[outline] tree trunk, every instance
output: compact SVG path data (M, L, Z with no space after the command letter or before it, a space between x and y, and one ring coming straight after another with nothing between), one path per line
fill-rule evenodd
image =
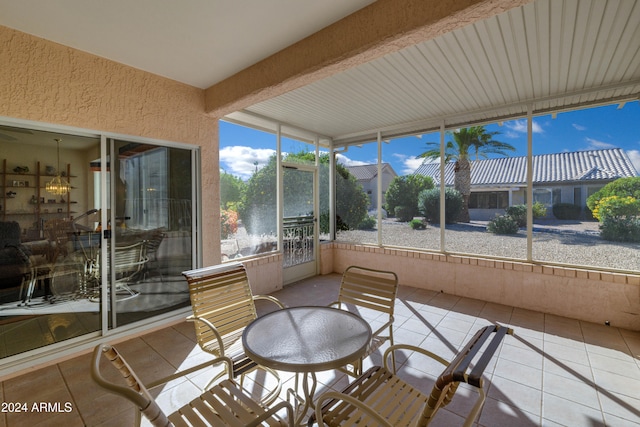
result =
M468 208L470 195L471 177L470 173L471 165L467 159L458 159L455 166L454 184L454 188L461 193L463 199L462 208L458 216L457 221L460 222L469 223L470 221L469 209Z

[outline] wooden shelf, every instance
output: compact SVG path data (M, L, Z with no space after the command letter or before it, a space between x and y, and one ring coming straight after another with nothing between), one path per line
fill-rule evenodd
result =
M45 183L57 175L41 173L41 164L38 160L34 166L35 173L31 171L31 166L21 165L29 167L30 171L26 173L17 173L11 169L7 169L7 159L3 159L0 174L0 219L5 220L9 217L15 218L17 216L29 217L29 222L40 227L42 217L56 215L64 217L69 217L77 212L71 210L71 205L78 202L70 200L70 193L63 195L65 201L47 202L48 195L45 190ZM71 175L70 165L67 164L64 178L69 181L77 176ZM12 191L17 194L12 197L6 195ZM25 185L12 185L20 182ZM53 212L44 212L49 210L48 205ZM56 200L62 196L55 196ZM34 197L36 202L31 202ZM75 189L72 185L71 190Z

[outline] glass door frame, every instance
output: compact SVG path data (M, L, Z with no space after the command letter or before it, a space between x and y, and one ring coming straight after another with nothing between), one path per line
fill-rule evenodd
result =
M313 260L290 267L283 267L283 284L286 285L305 278L314 276L319 274L319 228L318 213L319 209L318 170L318 166L298 163L285 162L281 161L278 170L279 205L278 232L278 248L284 254L284 221L285 217L284 212L284 169L296 170L305 173L311 173L313 178L312 190L313 206Z

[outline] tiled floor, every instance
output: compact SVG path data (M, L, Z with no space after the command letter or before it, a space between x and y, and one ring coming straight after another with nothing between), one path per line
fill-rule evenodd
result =
M487 371L487 399L477 422L481 426L599 426L640 426L640 333L445 294L402 286L396 303L395 338L397 343L409 343L427 348L448 358L481 326L494 322L513 327L516 334L507 337ZM133 426L134 410L127 402L98 388L89 377L90 355L80 357L3 382L0 389L4 403L0 426ZM177 369L192 366L210 358L197 348L191 324L185 323L121 343L116 345L145 383L169 374ZM286 288L275 295L287 305L324 305L336 298L340 276L331 275L311 279ZM169 384L155 393L162 407L169 411L194 397L212 373L204 372ZM422 388L430 388L433 377L441 368L412 355L401 359L400 375ZM450 405L439 413L434 424L440 426L459 425L475 396L470 390L462 388ZM349 379L334 372L325 372L318 375L321 389L343 387ZM61 403L60 412L35 412L32 402ZM8 404L28 402L28 413L20 413ZM380 363L379 353L366 361L368 365ZM290 375L284 374L289 384L293 381ZM250 381L246 386L257 392Z

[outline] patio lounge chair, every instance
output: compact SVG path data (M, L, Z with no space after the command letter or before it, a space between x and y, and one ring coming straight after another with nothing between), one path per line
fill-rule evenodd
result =
M362 372L362 360L375 351L388 340L390 345L394 345L393 336L394 307L398 286L398 278L394 272L378 270L355 266L349 266L343 274L339 292L338 300L330 305L349 310L361 316L366 315L367 311L373 310L377 316L381 313L385 315L384 324L373 331L371 342L363 358L355 362L352 367L345 367L344 371L353 376L359 376Z
M148 390L201 369L223 363L227 363L229 372L231 361L227 358L219 358L172 375L145 386L125 360L113 346L102 344L95 347L91 369L92 378L96 383L110 392L121 396L131 401L139 410L136 414L136 425L140 425L142 413L155 427L208 425L243 426L292 426L293 414L292 407L284 401L270 408L263 407L246 395L229 377L168 416L161 409ZM101 372L100 361L103 354L120 373L126 382L127 386L117 384L105 379ZM275 414L284 409L287 414L287 421L278 418Z
M479 330L450 363L430 351L410 345L398 345L390 347L384 354L384 367L376 366L369 369L341 392L327 392L318 397L316 404L316 411L309 421L309 427L317 420L319 426L352 426L357 425L399 427L426 427L433 419L438 410L451 402L460 382L467 383L477 389L478 397L463 426L471 426L481 410L485 399L483 373L487 365L495 353L506 334L513 334L512 330L502 326L492 325ZM426 394L406 383L396 375L395 365L391 368L387 365L389 354L402 349L413 351L432 358L446 366L443 372L436 380L430 394ZM474 366L469 368L473 360Z
M261 295L253 296L244 266L238 262L183 272L188 282L193 315L187 319L194 322L197 340L201 348L217 357L228 357L233 361L232 372L233 378L240 377L240 385L242 386L245 373L260 369L273 375L277 381L277 386L270 390L262 401L268 405L278 397L281 387L279 374L271 369L257 364L246 355L242 343L242 334L247 325L257 318L255 300L266 300L275 304L280 308L284 308L283 304L274 297Z

